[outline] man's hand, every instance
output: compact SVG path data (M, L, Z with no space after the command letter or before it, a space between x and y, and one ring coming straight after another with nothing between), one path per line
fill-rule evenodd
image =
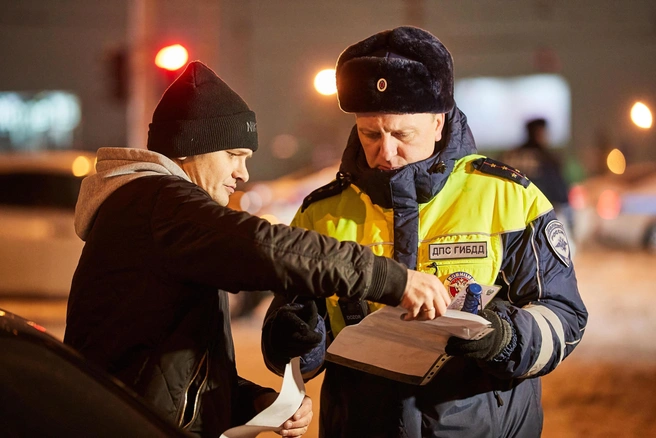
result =
M276 431L279 435L287 437L296 437L301 436L307 432L310 423L313 417L311 397L305 396L298 410L287 420L283 424L280 429L281 430ZM276 399L279 394L273 390L260 395L255 401L254 407L258 413L269 407Z
M310 423L313 417L312 406L312 400L306 395L301 405L294 415L288 420L283 423L282 428L279 434L286 437L296 437L301 436L307 432Z
M408 270L408 275L407 282L403 297L400 305L409 312L404 316L406 321L415 319L420 320L431 320L446 313L447 307L451 302L451 296L444 286L436 276L431 274L423 273L413 270Z

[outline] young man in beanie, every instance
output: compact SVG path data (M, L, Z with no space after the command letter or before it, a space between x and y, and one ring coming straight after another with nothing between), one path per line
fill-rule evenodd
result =
M217 437L226 429L245 422L273 401L277 393L240 378L236 371L226 292L270 290L283 295L328 296L336 292L352 299L366 299L407 308L411 318L428 319L444 311L449 299L444 287L430 275L409 270L354 243L344 243L313 232L277 225L226 207L237 182L249 179L245 161L258 147L255 115L242 99L212 71L201 62L192 62L165 92L155 110L149 132L148 149L103 148L98 151L97 174L84 180L76 208L76 232L86 242L72 284L68 305L65 342L121 380L149 402L160 413L179 427L202 436ZM297 412L279 432L285 436L298 436L305 432L312 416L310 399L306 399ZM439 309L429 315L419 311L421 306Z
M306 376L325 368L320 405L320 433L321 437L538 437L542 429L539 377L553 370L578 345L587 321L587 312L578 291L566 237L546 197L519 172L478 154L465 116L454 103L452 57L444 45L431 33L411 26L380 32L347 48L339 57L336 69L339 104L343 111L355 114L355 125L346 146L336 181L308 196L291 224L344 240L355 239L380 254L403 263L410 268L435 275L453 294L472 283L501 286L498 294L480 315L490 321L494 331L479 340L450 339L445 351L452 357L429 383L422 386L403 383L324 361L325 345L321 344L304 356ZM307 320L312 327L314 313L275 299L266 317L263 348L268 367L277 372L296 345L304 346ZM362 306L347 305L335 296L308 305L312 311L317 306L331 340L344 328L381 307L365 300ZM282 333L289 333L287 346L279 340Z

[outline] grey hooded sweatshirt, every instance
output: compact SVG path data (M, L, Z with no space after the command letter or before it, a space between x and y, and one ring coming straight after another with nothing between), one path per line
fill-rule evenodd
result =
M236 372L226 292L270 290L280 294L325 297L333 294L397 305L400 301L408 278L405 268L392 260L375 256L369 249L350 242L343 242L308 231L270 223L257 217L219 205L201 188L193 183L173 161L158 153L139 149L103 148L98 151L97 173L84 179L76 208L75 232L86 242L72 284L68 307L65 342L121 380L149 402L161 414L175 424L203 436L217 436L228 428L246 421L254 415L253 401L264 389L239 377Z

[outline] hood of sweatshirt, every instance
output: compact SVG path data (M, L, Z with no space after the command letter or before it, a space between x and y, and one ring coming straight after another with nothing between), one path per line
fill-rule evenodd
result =
M75 232L82 240L86 239L92 227L99 208L106 199L115 191L122 186L140 177L159 175L173 175L189 181L189 177L176 163L164 155L144 149L128 148L100 148L97 153L96 174L87 177L83 180L75 209Z

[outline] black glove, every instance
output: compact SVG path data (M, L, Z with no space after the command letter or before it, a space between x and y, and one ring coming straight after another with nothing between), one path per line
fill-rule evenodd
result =
M508 321L502 318L495 312L485 308L479 315L491 322L493 330L482 338L477 340L467 340L455 337L450 337L444 351L451 356L462 356L468 358L486 361L494 360L513 340L513 329Z
M322 340L322 334L314 331L317 325L318 319L318 315L316 303L312 300L301 303L292 303L284 305L277 309L270 316L265 323L265 329L268 324L269 347L275 355L291 358L304 355L309 352L320 344Z

